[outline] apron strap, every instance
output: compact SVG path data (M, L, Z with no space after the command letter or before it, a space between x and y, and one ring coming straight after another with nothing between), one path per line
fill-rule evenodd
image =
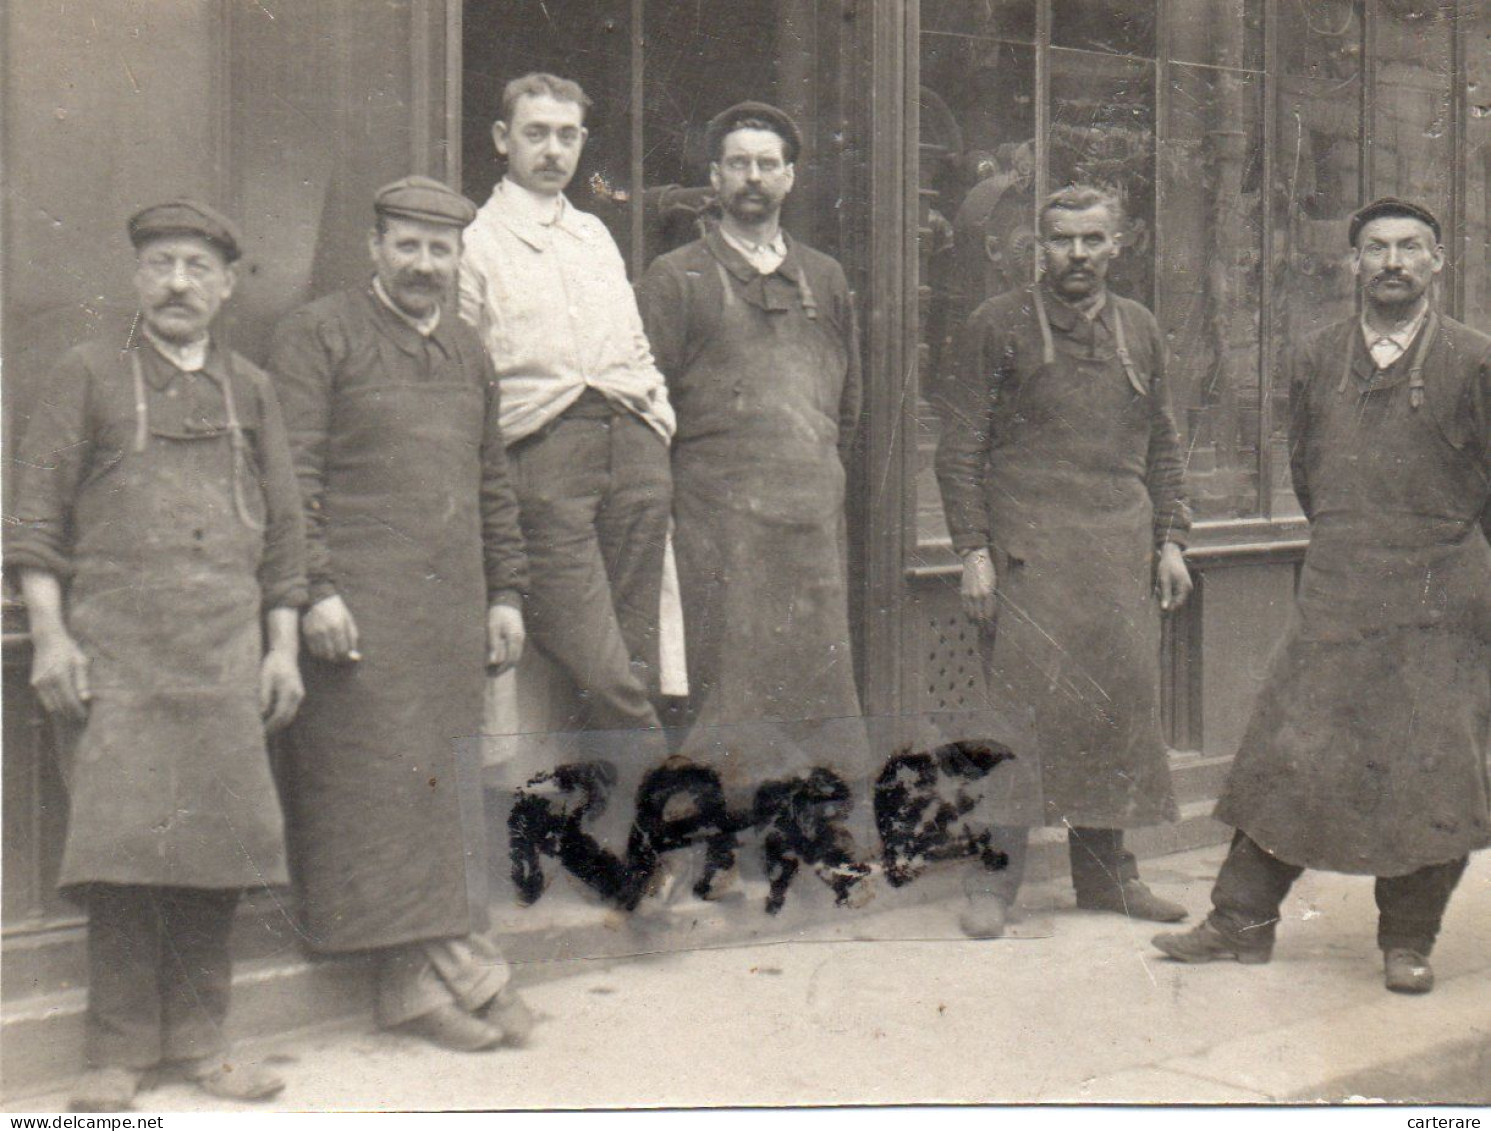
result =
M1427 324L1422 331L1419 345L1411 365L1409 383L1411 409L1417 410L1422 406L1424 399L1424 385L1423 372L1428 354L1438 330L1438 313L1430 311Z
M798 266L796 281L805 316L811 321L816 321L818 316L818 308L814 293L809 283L805 268Z
M1417 410L1422 406L1424 399L1424 386L1423 371L1429 351L1437 334L1438 328L1437 312L1430 311L1426 324L1421 331L1410 366L1409 385L1410 408ZM1348 337L1348 345L1345 354L1342 376L1336 394L1343 394L1348 387L1352 370L1351 365L1355 328Z
M1116 351L1130 384L1140 396L1146 396L1150 393L1139 377L1127 347L1121 314L1115 302L1112 307L1115 326Z
M1054 364L1055 358L1054 344L1049 320L1044 303L1039 282L1033 289L1035 311L1042 339L1042 352L1043 364L1048 366Z
M130 358L135 404L136 427L134 449L135 453L144 453L148 443L148 406L145 389L145 382L137 348L130 350Z
M243 480L248 461L247 442L237 413L233 387L234 368L231 351L224 350L223 355L227 372L224 378L220 380L204 368L201 372L218 386L223 395L229 435L232 464L232 486L235 508L241 521L251 530L262 531L266 526L254 518L247 504Z

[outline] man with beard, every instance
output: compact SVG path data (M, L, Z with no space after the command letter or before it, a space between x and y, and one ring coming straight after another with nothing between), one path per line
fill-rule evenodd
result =
M568 674L580 696L577 730L625 732L630 770L650 768L664 753L653 697L658 693L658 625L670 502L668 446L675 422L662 378L653 363L620 252L601 220L574 207L565 195L584 148L589 100L576 82L532 73L508 83L492 138L508 169L466 233L460 276L461 314L479 333L502 387L502 431L508 447L531 570L526 608L533 644Z
M763 103L745 101L711 120L706 135L711 181L724 215L702 238L653 262L638 288L645 326L680 421L673 454L675 536L694 727L685 750L698 750L709 742L712 728L731 724L858 717L860 711L850 650L844 540L845 465L859 416L861 397L857 334L850 293L841 265L785 233L779 223L783 203L793 187L802 134L788 114ZM768 768L736 747L725 764L735 766L736 786L753 787ZM731 730L726 743L744 741L744 731Z
M269 378L210 334L213 319L233 291L239 244L233 224L206 205L182 199L142 210L128 224L137 253L138 339L84 344L69 352L53 372L15 462L23 472L5 549L25 595L34 653L31 685L61 728L70 817L59 886L87 908L88 1003L84 1034L88 1070L73 1092L74 1111L127 1111L146 1070L170 1063L216 1097L267 1099L284 1086L268 1069L228 1058L223 1037L232 981L230 934L242 890L287 882L283 822L263 736L292 718L303 694L298 666L297 609L306 598L304 536L284 426Z
M301 627L309 653L307 708L291 732L285 767L285 798L309 946L320 953L377 952L377 1021L457 1050L473 1051L523 1039L530 1023L495 949L477 930L486 911L468 896L467 863L484 870L480 785L474 740L481 728L485 671L515 664L523 649L524 556L500 430L498 386L475 334L444 308L459 264L462 228L476 212L471 202L436 181L416 175L383 187L375 197L376 226L368 241L375 272L370 284L325 297L288 316L276 335L270 362L285 410L307 521L310 599Z
M1123 830L1173 820L1178 816L1159 716L1160 613L1180 607L1192 588L1181 550L1191 521L1184 496L1183 463L1164 376L1162 338L1152 313L1106 289L1107 268L1120 249L1121 207L1113 196L1091 186L1071 186L1048 197L1038 214L1043 273L1039 284L985 301L969 321L947 402L936 466L954 549L963 560L962 601L966 615L994 630L987 670L989 696L1003 708L1030 714L1034 746L1014 753L1038 762L1047 824L1066 827L1077 907L1161 921L1184 919L1185 909L1152 893L1139 879L1134 858L1123 846ZM971 937L999 936L1023 875L1028 829L1010 829L997 836L1008 867L978 873L962 926Z
M1312 534L1297 592L1296 611L1255 707L1215 816L1238 830L1212 893L1213 908L1207 920L1188 933L1159 935L1155 946L1186 963L1230 958L1255 965L1270 960L1283 897L1306 867L1374 876L1386 988L1399 993L1426 993L1435 981L1428 958L1470 851L1491 845L1491 797L1486 764L1491 721L1491 339L1434 310L1428 291L1445 262L1438 219L1420 205L1384 197L1354 214L1349 226L1353 271L1362 283L1363 312L1313 334L1292 357L1290 471Z

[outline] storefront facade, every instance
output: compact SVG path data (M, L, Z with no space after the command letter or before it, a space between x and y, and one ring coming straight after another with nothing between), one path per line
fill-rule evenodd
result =
M10 5L5 16L3 303L7 443L24 427L51 360L82 337L123 332L132 310L124 216L166 194L200 195L238 217L247 237L240 285L223 331L249 357L262 360L273 323L297 304L364 276L372 190L411 171L445 178L481 202L500 173L489 132L504 81L532 69L577 78L596 102L573 202L605 218L634 271L692 235L691 217L661 208L664 187L705 184L704 123L743 97L775 101L803 121L809 137L785 220L792 232L844 262L860 308L868 392L850 514L857 675L867 713L882 716L972 706L982 692L974 631L957 610L957 576L931 468L952 333L981 299L1028 276L1034 201L1072 178L1102 180L1125 195L1131 220L1113 286L1154 308L1172 352L1170 373L1199 522L1191 557L1200 582L1194 602L1166 627L1167 724L1179 758L1230 756L1271 645L1283 627L1306 533L1289 485L1280 353L1299 335L1353 307L1343 220L1358 204L1388 192L1425 201L1444 219L1449 262L1438 301L1447 312L1491 332L1491 13L1482 0L862 0L509 0L264 0L98 0L85 6ZM10 608L5 647L4 924L7 941L67 929L77 918L51 891L66 811L45 725L29 695L23 612Z

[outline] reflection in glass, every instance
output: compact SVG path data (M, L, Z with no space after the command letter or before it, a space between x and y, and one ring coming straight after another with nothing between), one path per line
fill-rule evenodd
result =
M1451 129L1452 12L1423 0L1372 0L1374 17L1373 55L1375 74L1372 129L1372 198L1390 194L1425 203L1440 218L1448 217L1453 175L1453 158Z
M1236 71L1175 65L1172 71L1161 173L1164 204L1160 271L1160 313L1171 350L1168 373L1174 409L1188 449L1188 484L1195 513L1202 518L1242 517L1258 512L1262 225L1262 80ZM1284 480L1276 482L1275 511L1285 502L1289 487ZM1219 54L1237 42L1218 36Z
M1052 0L1052 43L1056 46L1115 54L1154 58L1157 3L1153 0Z
M1264 0L1170 0L1169 22L1171 39L1169 57L1174 61L1210 66L1262 71L1264 64Z
M927 46L926 37L932 35L948 35L960 38L997 39L1026 44L1033 43L1036 24L1036 0L924 0L920 6L920 19L924 52Z
M919 279L917 534L923 542L947 537L932 465L939 427L935 405L954 364L954 342L977 305L1031 277L1035 172L1034 53L1031 47L939 33L922 36L918 199Z
M1053 49L1051 53L1051 118L1048 165L1051 187L1084 181L1116 191L1126 207L1127 219L1123 239L1123 252L1110 267L1109 284L1119 293L1153 307L1153 270L1155 207L1154 134L1154 66L1146 62Z

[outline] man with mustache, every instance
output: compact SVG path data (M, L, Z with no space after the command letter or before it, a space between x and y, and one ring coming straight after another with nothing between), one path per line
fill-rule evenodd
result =
M234 224L205 204L181 199L144 209L128 222L136 253L137 333L124 343L97 341L71 350L52 373L20 449L20 487L6 540L7 565L18 572L29 615L33 650L32 686L58 725L70 812L59 886L88 909L88 1007L84 1025L87 1071L72 1093L74 1111L127 1111L146 1071L165 1064L179 1069L211 1095L240 1100L266 1100L284 1087L276 1073L228 1056L223 1036L232 980L229 937L242 891L288 882L281 813L264 738L292 718L304 693L298 668L297 609L306 599L304 534L284 425L269 377L210 333L215 316L234 290L239 241Z
M1123 829L1169 822L1178 816L1159 716L1160 614L1180 607L1192 589L1182 550L1190 524L1179 441L1168 403L1162 336L1151 312L1106 288L1108 267L1120 248L1122 209L1115 196L1081 184L1050 195L1039 211L1041 278L1037 285L988 300L970 318L945 406L936 468L954 549L962 559L962 608L994 636L986 667L990 697L1003 708L1030 716L1034 747L1014 750L1018 758L1038 759L1046 824L1066 827L1077 907L1161 921L1184 919L1185 908L1158 896L1139 880L1134 856L1124 849ZM978 873L961 925L970 937L998 937L1021 882L1029 830L1009 829L998 835L1008 866Z
M520 597L526 583L525 561L501 433L499 389L477 336L446 309L460 259L462 229L476 212L470 201L431 178L411 176L378 190L369 248L375 271L371 283L327 296L290 315L277 331L270 362L285 410L307 522L311 604L301 623L308 652L308 706L290 734L284 769L287 816L309 947L322 953L373 952L377 962L377 1022L459 1051L478 1051L525 1038L530 1021L494 946L480 931L486 910L469 895L467 865L475 866L470 888L481 891L485 860L478 751L486 673L516 664L525 643Z
M508 447L531 570L526 605L532 642L569 677L578 693L578 714L558 729L586 732L585 745L619 766L624 791L665 754L654 697L658 692L658 626L671 494L667 452L675 421L662 377L652 359L620 252L600 219L576 209L563 192L575 174L586 141L585 114L591 102L577 83L539 72L508 82L492 133L497 152L508 162L505 173L467 231L460 273L461 314L478 331L502 388L502 430Z
M1211 915L1189 933L1159 935L1154 945L1181 962L1269 962L1284 897L1306 867L1374 876L1385 986L1395 993L1427 993L1435 982L1429 956L1469 852L1491 845L1491 792L1486 765L1491 726L1491 350L1491 339L1434 310L1429 289L1445 265L1439 220L1422 205L1385 197L1356 212L1349 225L1353 270L1362 287L1362 313L1320 330L1293 353L1291 369L1291 472L1312 536L1297 591L1295 615L1260 694L1215 815L1238 830L1213 890Z
M802 135L790 116L765 103L745 101L714 117L705 131L712 182L723 216L701 239L655 260L638 287L644 323L680 421L673 455L675 531L693 722L686 752L703 752L716 732L728 748L735 791L754 789L770 771L767 750L752 752L757 732L772 746L767 729L743 730L731 724L854 718L861 714L851 659L843 533L846 465L858 422L861 394L857 331L850 291L840 264L785 233L780 224L782 205L793 188Z

